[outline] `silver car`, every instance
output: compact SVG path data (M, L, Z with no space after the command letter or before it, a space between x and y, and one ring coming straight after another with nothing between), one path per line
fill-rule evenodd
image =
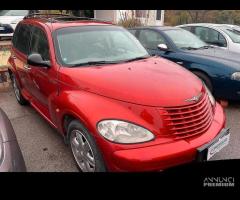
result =
M217 46L224 49L235 52L240 53L240 27L235 25L223 24L202 23L196 23L192 24L186 24L178 26L176 27L179 27L189 31L193 33L199 37L202 40L211 45Z

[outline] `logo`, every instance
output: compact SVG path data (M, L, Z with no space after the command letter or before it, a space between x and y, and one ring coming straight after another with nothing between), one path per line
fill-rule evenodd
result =
M203 187L233 187L235 186L235 182L234 177L205 177L203 181Z
M200 94L189 99L184 100L187 102L198 102L202 95L202 93L200 93Z

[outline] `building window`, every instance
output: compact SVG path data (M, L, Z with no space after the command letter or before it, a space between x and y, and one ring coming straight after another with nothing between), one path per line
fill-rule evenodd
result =
M162 10L157 10L156 19L157 20L161 20Z
M146 18L146 12L147 14L146 10L136 10L136 17L139 18Z

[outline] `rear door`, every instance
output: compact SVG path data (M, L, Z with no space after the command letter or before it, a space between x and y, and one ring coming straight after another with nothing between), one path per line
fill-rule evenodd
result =
M29 46L31 35L31 31L29 25L23 23L18 25L17 30L16 29L17 33L14 35L13 42L13 48L11 56L11 62L15 67L17 71L18 77L22 88L22 92L27 96L30 97L31 95L30 90L31 85L29 85L28 78L27 58L27 57L29 53Z

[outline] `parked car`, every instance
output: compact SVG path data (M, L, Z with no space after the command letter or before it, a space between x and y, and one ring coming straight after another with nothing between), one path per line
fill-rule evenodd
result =
M240 27L235 25L223 24L200 23L195 23L197 24L186 24L178 26L176 27L179 27L189 31L196 35L202 40L211 45L217 46L227 50L235 52L240 53Z
M26 168L23 156L15 135L12 125L7 116L0 107L0 172L25 172Z
M217 48L208 45L190 32L180 28L172 27L142 27L130 29L130 32L136 36L150 54L160 56L176 63L184 67L192 72L205 82L206 85L216 98L222 100L240 100L240 64L239 60L240 54Z
M229 131L225 128L225 116L222 108L215 100L201 80L185 69L165 59L150 56L137 39L124 28L94 19L86 19L75 17L39 17L27 17L17 26L13 39L13 47L9 61L10 65L9 71L12 81L17 101L21 104L29 103L54 127L60 132L71 149L79 169L84 172L115 171L145 171L160 170L197 160L207 160L228 143Z
M0 10L0 39L6 37L12 37L14 32L15 28L19 21L21 21L24 17L25 16L29 14L29 10Z

